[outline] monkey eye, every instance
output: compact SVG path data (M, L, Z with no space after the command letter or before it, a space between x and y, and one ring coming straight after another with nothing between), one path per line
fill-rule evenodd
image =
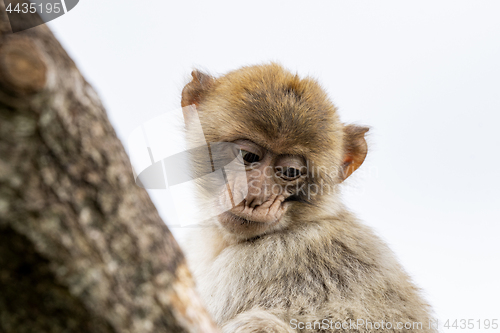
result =
M240 151L243 159L246 163L254 163L259 161L260 160L260 156L251 152L244 150L241 149Z
M298 178L302 175L300 170L296 168L290 167L283 167L279 172L281 177L286 180L293 180Z

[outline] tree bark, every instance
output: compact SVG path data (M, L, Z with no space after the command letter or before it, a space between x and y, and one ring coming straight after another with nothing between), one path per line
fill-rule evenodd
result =
M216 328L201 304L181 251L167 227L160 218L146 191L136 185L128 158L109 121L97 94L86 81L45 24L13 34L2 1L0 1L0 332L217 332Z

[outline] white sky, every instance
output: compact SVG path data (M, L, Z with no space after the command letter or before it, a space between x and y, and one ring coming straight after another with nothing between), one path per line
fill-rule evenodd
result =
M500 177L499 173L500 77L500 2L496 1L309 1L244 2L196 1L111 1L83 0L70 13L48 23L87 79L99 93L119 136L124 140L140 124L163 113L180 108L180 89L188 82L191 69L197 67L218 74L246 65L274 60L302 75L312 75L320 81L338 107L342 120L371 126L369 156L360 171L347 183L345 200L350 208L388 242L434 308L441 325L448 319L500 319ZM175 220L167 194L154 192L153 199L165 220ZM176 228L173 233L180 235L186 231Z

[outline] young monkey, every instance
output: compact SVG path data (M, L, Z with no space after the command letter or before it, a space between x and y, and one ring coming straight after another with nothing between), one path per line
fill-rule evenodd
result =
M182 91L188 138L193 146L205 143L229 142L237 151L237 162L243 166L244 181L228 174L224 185L200 185L199 197L206 210L218 215L200 223L200 227L192 229L186 249L189 264L197 282L197 287L209 311L225 333L270 332L436 332L430 325L430 309L386 245L344 207L338 196L338 185L361 165L367 153L367 145L364 136L368 128L341 124L335 107L315 80L297 76L274 64L244 67L216 79L195 69L192 73L192 80ZM192 134L191 118L193 107L197 110L204 136ZM200 163L195 153L192 161L196 169ZM230 200L229 210L222 207Z

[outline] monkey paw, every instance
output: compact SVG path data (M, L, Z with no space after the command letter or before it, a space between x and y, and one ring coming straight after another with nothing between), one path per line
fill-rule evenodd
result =
M249 201L245 200L239 205L233 208L231 212L240 217L247 219L251 221L263 223L270 223L278 221L282 216L285 210L283 206L284 196L280 195L273 195L264 202L258 205L253 205Z

